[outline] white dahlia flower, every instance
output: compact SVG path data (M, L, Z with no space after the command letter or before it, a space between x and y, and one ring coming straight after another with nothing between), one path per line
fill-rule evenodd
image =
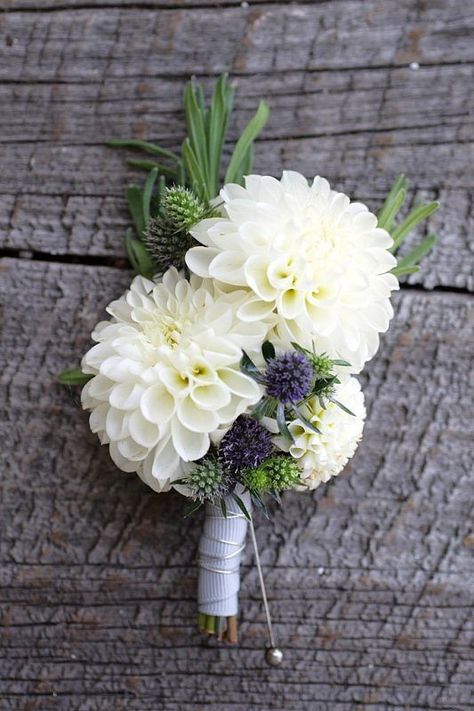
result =
M310 186L304 176L295 172L284 172L280 181L268 176L247 176L244 188L233 184L226 185L221 192L224 217L202 220L190 232L203 245L190 249L186 258L189 268L201 277L210 277L237 288L247 288L251 294L238 310L238 317L251 323L274 313L279 317L275 336L286 342L294 340L310 348L314 340L316 349L349 361L355 373L374 355L378 347L378 333L386 330L393 313L390 301L391 291L398 288L397 278L388 272L396 265L396 259L388 250L392 243L389 233L377 227L377 218L361 203L351 202L346 195L333 191L325 179L316 177Z
M277 443L290 453L298 462L302 472L301 477L306 487L312 489L340 473L349 459L353 456L363 432L365 414L364 397L359 383L353 376L336 387L334 398L347 407L354 415L349 414L332 401L326 408L322 408L317 398L311 399L302 409L307 419L320 431L319 435L300 420L294 420L289 425L289 429L294 439L294 444L285 444L281 438L277 438Z
M154 490L165 490L180 474L183 463L199 459L208 451L211 435L224 425L229 425L261 396L259 386L239 370L242 349L252 351L260 345L269 327L261 322L245 323L235 317L243 295L236 291L229 294L215 293L212 284L194 276L188 282L174 269L169 269L159 284L136 276L127 293L106 308L112 318L97 325L91 337L97 342L82 359L82 371L94 376L82 390L82 407L91 410L90 425L102 442L109 444L111 457L119 468L128 472L136 471Z

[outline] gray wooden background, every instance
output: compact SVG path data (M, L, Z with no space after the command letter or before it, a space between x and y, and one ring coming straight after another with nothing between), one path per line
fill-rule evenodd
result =
M196 0L3 0L0 4L0 173L1 293L0 674L1 711L160 711L282 709L291 710L474 709L474 688L472 414L469 380L473 369L472 301L474 6L465 0L343 0L285 3ZM347 473L312 495L288 495L271 522L259 521L257 529L277 634L286 656L282 668L270 669L264 663L265 626L255 568L248 549L242 575L241 642L239 648L221 648L202 640L195 630L195 554L202 518L183 519L183 499L153 494L135 477L118 472L90 433L76 393L55 385L54 373L78 362L104 305L122 292L130 278L124 258L123 236L128 220L123 193L128 182L141 177L125 166L124 155L103 147L106 138L144 137L178 148L184 129L180 105L184 82L194 73L208 85L224 69L232 73L238 93L232 137L243 127L261 96L271 103L271 117L256 150L256 170L278 175L284 167L321 175L376 209L395 175L404 170L412 180L412 199L440 198L443 207L429 225L442 237L438 248L396 298L396 317L364 379L369 406L365 438Z

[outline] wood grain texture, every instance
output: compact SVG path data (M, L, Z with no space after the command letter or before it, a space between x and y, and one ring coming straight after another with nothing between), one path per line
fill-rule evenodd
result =
M291 3L173 0L3 0L0 7L0 243L4 256L0 269L0 711L242 711L275 709L289 711L462 711L474 708L474 619L472 443L472 382L474 342L472 246L474 172L472 167L473 121L474 12L466 0L339 0ZM249 546L243 565L241 643L235 650L206 643L195 633L196 551L202 518L183 519L184 500L175 494L155 495L135 477L120 473L90 432L76 392L55 385L54 373L78 362L104 305L121 293L131 279L123 258L123 233L129 221L123 196L126 184L142 176L125 167L124 155L103 147L107 137L147 137L177 149L185 131L179 102L186 79L195 73L208 87L220 71L231 72L239 97L229 137L235 139L262 96L272 105L271 117L256 151L256 170L278 175L284 167L328 176L334 185L377 208L395 174L406 171L413 183L412 201L440 198L443 208L429 223L442 237L437 249L396 299L396 315L380 351L363 376L369 412L363 441L349 469L331 484L307 495L288 495L270 522L258 519L257 532L276 632L286 656L281 669L269 669L262 657L267 635L255 568Z
M474 541L471 519L474 500L471 476L472 404L467 390L473 369L473 305L465 295L407 292L396 299L396 316L379 355L370 366L365 384L369 410L365 437L349 471L313 495L289 495L270 523L259 519L257 529L277 633L286 654L283 668L271 671L264 662L265 627L255 570L247 549L242 582L242 645L237 649L216 649L195 635L195 557L201 518L182 519L184 502L179 496L152 494L136 477L120 474L88 430L86 416L77 408L77 393L69 393L54 384L54 372L77 360L88 344L88 334L105 304L126 286L130 274L112 269L4 260L2 285L4 312L2 383L6 397L2 414L2 517L0 534L2 625L0 693L5 709L197 709L204 705L217 709L363 709L472 709L474 651L472 548Z
M285 168L296 168L310 176L321 172L337 186L377 209L396 173L406 171L413 183L412 200L440 196L444 209L429 224L440 233L441 245L410 283L473 289L470 240L473 218L471 157L473 146L472 44L466 41L474 19L461 3L363 3L343 0L297 6L261 4L257 7L197 8L192 10L66 9L54 12L8 12L1 19L0 100L4 109L0 118L3 170L0 176L0 241L8 250L33 250L48 254L112 258L124 256L122 235L129 221L123 196L126 183L143 177L124 167L124 157L102 145L108 137L139 137L153 139L177 149L184 133L180 98L189 73L201 73L208 86L218 70L232 70L238 91L238 106L230 137L239 134L262 95L272 106L270 121L257 148L256 168L275 175ZM419 71L409 69L410 61L421 62Z

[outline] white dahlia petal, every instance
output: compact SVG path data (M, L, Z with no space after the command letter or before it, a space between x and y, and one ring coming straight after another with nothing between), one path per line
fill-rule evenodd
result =
M122 410L133 410L137 408L140 401L141 396L144 391L144 386L133 381L116 384L112 382L113 388L109 388L110 393L109 402L115 408ZM98 376L92 380L92 384L96 380L104 376Z
M289 429L295 441L288 447L287 440L277 437L275 442L297 460L302 472L303 487L312 489L341 472L347 462L353 455L361 438L364 424L365 414L364 398L358 381L351 377L336 386L335 398L351 411L353 415L347 413L335 403L330 402L324 410L317 398L311 399L304 407L304 414L311 423L320 430L319 435L300 420L295 420L289 424Z
M162 424L168 421L172 416L175 410L175 401L173 397L162 383L155 383L144 392L140 400L140 409L142 414L149 422L157 424Z
M388 308L391 292L399 286L396 277L389 273L397 262L389 251L392 241L389 234L377 226L377 218L362 203L351 203L346 195L333 191L325 179L316 176L311 186L302 175L287 170L279 181L267 176L247 176L244 189L226 185L221 193L227 218L215 222L207 229L205 224L198 225L194 231L196 238L207 247L201 248L199 258L207 265L199 272L217 279L229 288L238 287L249 289L249 295L239 308L238 317L248 322L275 315L277 334L297 328L305 335L302 345L311 347L319 341L329 342L331 353L351 362L353 372L360 370L365 360L373 355L374 334L385 330L392 311ZM200 247L190 250L188 265L197 253ZM295 326L287 327L288 322L295 322Z
M179 419L174 419L171 426L171 430L173 445L178 455L185 461L196 461L205 455L209 448L210 442L209 436L204 432L194 432L185 427Z
M155 446L159 439L160 434L158 426L148 420L141 414L140 410L135 410L131 415L128 421L128 427L130 435L138 444L149 449Z
M112 459L123 471L135 471L156 490L166 490L178 475L182 462L192 462L204 456L209 449L211 438L223 424L228 424L258 401L261 395L259 386L239 370L243 347L251 353L259 348L270 327L262 318L259 323L240 322L237 310L248 297L248 291L227 290L195 276L188 282L174 269L169 269L158 283L135 278L130 289L108 309L113 315L110 321L101 323L94 333L98 341L83 358L84 370L94 376L85 386L81 395L84 408L91 410L90 426L103 443L109 443Z

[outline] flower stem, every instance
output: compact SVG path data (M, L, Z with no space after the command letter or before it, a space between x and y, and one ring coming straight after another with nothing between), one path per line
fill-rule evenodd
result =
M201 633L204 633L206 630L206 615L203 613L198 613L198 626Z
M227 618L227 632L226 637L227 641L231 644L237 644L238 640L237 627L237 616L231 616Z

